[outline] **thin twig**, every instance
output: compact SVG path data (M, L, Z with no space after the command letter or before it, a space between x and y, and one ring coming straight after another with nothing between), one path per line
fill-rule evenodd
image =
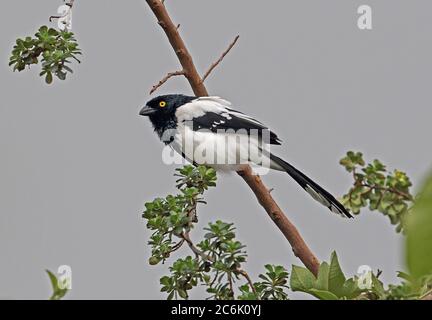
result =
M186 242L190 248L198 258L199 255L203 260L211 262L214 262L214 260L212 257L208 256L203 252L197 248L195 246L191 240L188 232L183 232L181 236Z
M151 95L152 94L166 82L172 77L177 76L183 75L186 73L182 70L180 71L170 72L155 85L151 89L149 94Z
M249 276L247 272L241 269L236 271L241 275L247 280L248 284L252 291L259 300L259 298L255 288L252 281Z
M411 201L412 199L412 197L408 194L404 192L400 191L390 187L383 187L375 185L376 186L369 185L371 184L363 183L365 184L361 184L361 186L369 188L370 190L377 189L375 190L380 190L385 192L394 193L404 198L406 199L404 200Z
M232 296L234 296L233 281L232 276L230 272L228 272L227 275L229 286L230 291L232 294Z
M408 201L412 201L412 196L409 194L390 187L383 187L376 185L371 185L367 183L363 183L359 180L357 178L357 173L355 167L352 172L354 172L352 174L354 181L354 186L360 186L369 188L368 192L363 193L365 194L373 190L380 190L386 192L394 193L404 198Z
M211 73L222 61L225 57L230 51L234 46L238 40L240 36L238 34L233 41L228 47L222 54L217 61L214 62L206 72L202 78L202 82L204 82Z

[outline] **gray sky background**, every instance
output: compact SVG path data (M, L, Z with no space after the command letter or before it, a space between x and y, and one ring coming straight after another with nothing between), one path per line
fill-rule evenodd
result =
M151 267L146 263L150 253L146 244L149 234L140 215L145 202L174 191L173 167L168 167L161 162L162 147L146 118L138 116L139 109L149 98L148 89L168 72L179 69L178 63L165 37L144 1L78 0L74 12L73 29L84 52L83 63L73 68L75 72L67 81L48 86L38 76L39 68L13 74L6 64L14 41L19 36L31 35L55 13L61 1L2 0L0 6L0 298L47 298L51 292L44 268L55 271L59 265L71 265L73 273L73 288L68 297L76 299L106 298L165 298L159 291L159 280L173 260L162 266ZM208 90L229 100L239 109L255 116L274 129L285 143L276 152L339 196L348 189L352 180L337 163L349 149L363 151L368 161L378 157L392 168L404 169L417 185L430 167L432 156L430 145L432 46L430 41L432 2L399 0L361 1L333 0L321 1L167 0L167 6L202 72L239 33L241 37L239 43L207 81ZM320 259L328 259L332 250L338 251L343 270L351 276L363 264L382 269L384 281L395 281L396 271L404 268L402 239L383 215L366 211L354 220L340 219L317 204L285 174L275 172L264 177L266 184L274 189L274 196ZM254 276L262 271L264 263L299 264L286 241L258 204L247 186L235 175L221 175L217 188L207 193L208 205L199 210L200 227L217 219L235 222L238 236L248 247L249 261L247 268ZM360 31L357 27L357 6L368 3L373 8L373 31ZM187 81L179 78L170 81L158 93L191 93ZM201 233L198 229L191 237L198 240Z

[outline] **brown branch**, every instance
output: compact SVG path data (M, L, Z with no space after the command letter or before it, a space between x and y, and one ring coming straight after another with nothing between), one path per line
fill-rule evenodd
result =
M157 84L153 86L149 93L150 95L152 94L167 81L172 77L181 75L185 75L185 73L182 69L181 71L177 71L168 73L165 77L160 80Z
M240 269L236 271L245 278L248 283L248 284L252 291L259 300L259 298L257 294L257 292L255 288L251 279L246 271Z
M222 54L217 61L216 61L211 65L202 78L202 82L204 82L211 73L222 61L225 57L230 51L234 46L238 40L239 39L239 35L237 35L233 41L228 47Z
M177 27L172 21L163 3L159 0L146 0L146 1L158 20L159 25L162 27L181 64L185 76L189 82L192 89L196 96L208 96L208 92L202 82L202 80L194 65L193 60L182 39L178 31Z
M254 175L250 166L247 166L237 173L242 177L252 190L256 196L259 202L264 208L272 220L284 235L291 245L293 252L312 273L317 277L319 266L319 262L318 260L309 248L301 236L297 229L286 216L275 201L259 176Z
M361 186L366 187L370 189L370 191L374 189L379 190L386 192L393 193L403 198L407 201L412 201L412 197L408 194L404 192L398 190L394 188L388 187L383 187L376 185L372 185L365 183L363 184L361 184Z
M200 256L204 261L214 262L214 259L203 252L197 248L196 247L191 240L188 232L183 232L181 235L182 239L184 239L188 245L189 247L196 256L196 257Z
M233 298L234 296L233 281L232 276L230 272L228 272L227 275L229 285L229 289L232 295Z
M246 182L255 194L258 200L273 221L278 227L292 246L294 253L313 274L317 275L319 266L319 261L310 250L296 228L284 214L271 195L259 176L254 175L250 167L246 166L239 174ZM164 5L158 0L145 0L157 18L159 24L163 29L181 64L185 73L185 76L189 82L196 96L208 96L208 92L204 85L202 80L198 73L191 57L176 27L173 23Z

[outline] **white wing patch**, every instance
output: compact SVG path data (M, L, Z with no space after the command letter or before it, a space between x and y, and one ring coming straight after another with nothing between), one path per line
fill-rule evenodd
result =
M344 218L347 218L347 216L338 208L332 204L330 209L331 209L332 212L341 216Z
M219 114L229 114L228 108L227 110L226 107L232 105L227 101L218 97L201 97L183 105L176 110L176 116L179 122L185 121L189 121L195 118L203 116L207 112L213 112Z
M228 120L231 120L233 116L247 120L261 126L265 126L261 122L247 115L237 111L231 108L231 103L228 101L216 96L212 96L208 97L200 97L190 102L185 104L178 108L176 112L176 116L179 122L185 121L189 121L195 118L203 116L207 112L213 112L219 114Z
M310 185L306 185L305 189L312 197L314 199L331 210L334 213L346 218L346 217L343 212L332 203L331 203L325 198L311 187Z
M311 187L312 186L306 185L305 189L315 200L319 202L323 205L327 207L330 207L331 203L320 194Z

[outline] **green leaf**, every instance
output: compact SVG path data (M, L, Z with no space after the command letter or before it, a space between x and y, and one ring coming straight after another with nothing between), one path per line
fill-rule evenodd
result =
M315 285L315 289L316 288L320 290L328 290L329 288L329 271L330 267L328 263L326 262L322 262L321 266L320 264L317 280Z
M53 81L53 77L51 72L49 70L46 74L45 81L47 84L51 84Z
M58 71L56 74L59 79L62 80L66 80L66 73L62 72L63 71Z
M149 258L149 264L152 265L157 265L160 261L161 260L157 257L152 256L152 257Z
M346 279L341 269L339 264L337 255L335 251L333 251L331 255L331 261L329 271L329 284L328 289L332 292L339 296L341 295L341 290L346 280Z
M351 278L347 280L346 281L343 286L341 292L341 297L345 297L349 299L353 299L357 297L361 292L361 290L358 286L357 280Z
M412 276L404 272L400 271L397 272L397 277L405 280L411 282L415 281Z
M46 26L41 26L39 30L40 33L46 33L48 31L48 27Z
M432 176L431 174L424 184L421 190L411 213L408 217L407 227L406 248L406 259L410 272L414 277L418 278L432 273Z
M65 65L63 65L63 68L67 71L71 73L73 73L73 70L69 67Z
M186 299L188 298L188 294L187 294L186 290L182 289L178 289L178 292L181 298Z
M374 275L372 275L372 288L375 293L379 298L383 298L385 295L385 290L381 281Z
M48 34L51 36L56 36L58 35L58 31L52 28L51 28L48 30Z
M316 289L312 288L314 289L310 289L309 292L316 297L321 300L338 300L338 297L334 294L332 292L323 290Z
M312 288L313 288L316 278L315 277L308 269L301 267L293 265L292 268L290 282L290 286L293 291L307 291Z

